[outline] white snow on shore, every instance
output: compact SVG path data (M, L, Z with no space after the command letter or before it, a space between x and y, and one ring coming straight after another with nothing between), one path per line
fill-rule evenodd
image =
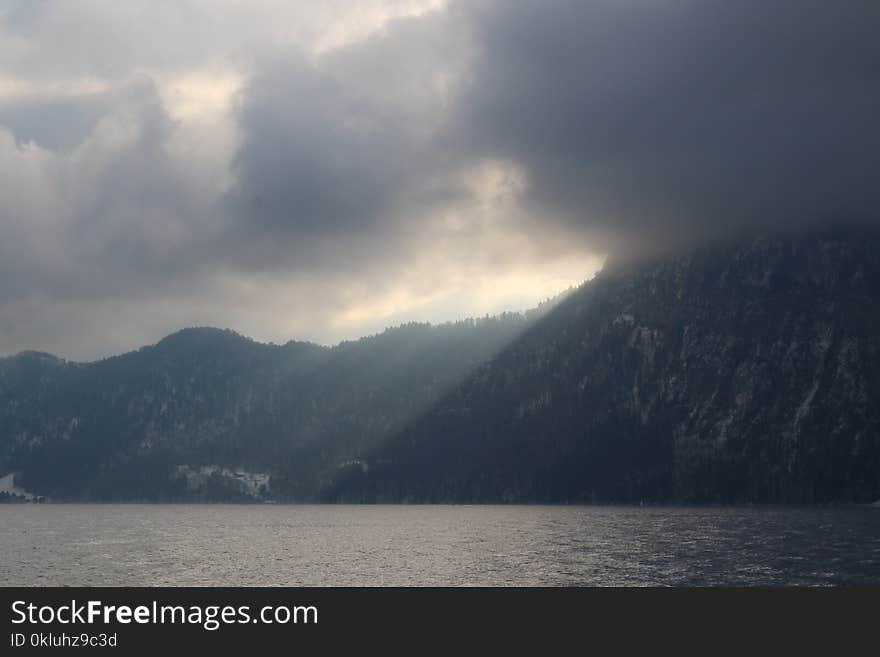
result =
M33 494L15 485L14 481L15 473L10 473L0 478L0 492L5 492L7 493L25 497L28 501L32 501L35 497Z

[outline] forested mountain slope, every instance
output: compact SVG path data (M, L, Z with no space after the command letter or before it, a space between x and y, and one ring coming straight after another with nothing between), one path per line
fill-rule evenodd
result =
M230 331L206 328L186 329L135 352L88 364L66 362L51 355L27 352L0 361L0 474L16 472L16 483L36 493L58 499L237 499L270 497L311 499L340 463L351 461L428 409L452 386L521 332L529 319L518 313L441 325L410 324L331 348L296 341L280 346L257 343Z
M799 238L762 238L705 248L657 262L607 270L562 302L556 309L375 454L368 469L351 469L327 494L329 499L356 500L466 501L787 502L873 501L880 498L880 241L873 232L847 231Z
M331 348L305 343L264 345L222 329L187 329L135 352L86 365L31 351L0 360L0 476L15 472L15 485L54 499L111 500L226 500L500 502L868 502L880 498L880 243L875 232L849 230L798 237L753 238L705 247L646 263L612 266L570 294L526 316L514 314L435 326L411 324Z

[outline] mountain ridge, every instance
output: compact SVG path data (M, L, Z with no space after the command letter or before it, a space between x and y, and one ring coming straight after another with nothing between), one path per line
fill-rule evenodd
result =
M420 502L585 502L786 503L872 502L880 496L880 244L876 233L835 231L798 237L772 236L711 245L641 263L611 264L595 278L532 315L513 314L437 325L411 323L331 347L292 341L282 345L262 344L227 329L196 327L175 332L153 346L91 363L72 363L42 354L0 359L0 474L17 471L16 483L42 496L78 500Z
M180 467L274 471L274 489L284 496L310 497L324 471L337 461L349 460L361 447L431 404L451 382L491 354L527 321L524 315L507 313L496 317L437 325L403 325L359 341L343 342L333 348L293 341L280 345L260 343L225 329L197 328L180 330L151 346L89 363L72 363L53 358L35 360L27 354L0 360L0 470L17 472L20 485L56 499L102 500L107 499L241 499L235 490L222 490L227 482L216 482L211 492L189 490L172 475Z
M751 239L734 246L709 246L675 258L603 272L528 331L376 457L381 467L354 472L327 496L338 501L546 501L550 502L645 501L718 503L872 501L880 497L880 409L880 343L877 336L880 271L876 234L830 234L798 239Z

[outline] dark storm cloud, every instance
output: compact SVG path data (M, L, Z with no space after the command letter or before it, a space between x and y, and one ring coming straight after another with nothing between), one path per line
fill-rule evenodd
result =
M880 89L877 76L880 69L880 4L869 0L835 3L814 0L641 2L556 0L551 2L482 3L471 17L481 51L470 92L463 100L450 135L464 148L514 158L525 165L531 180L530 209L536 223L550 215L615 249L666 236L719 231L746 226L787 225L816 221L876 217L880 199L877 159L879 143Z
M376 217L389 211L395 188L407 182L399 158L411 148L395 126L392 114L370 106L343 83L318 70L295 53L262 73L247 89L240 124L245 138L235 162L239 193L233 198L239 218L246 220L254 232L268 231L277 237L303 237L315 233L351 230L375 221Z
M590 253L626 254L735 230L878 218L880 6L876 1L712 0L468 0L432 12L370 5L366 20L341 2L327 17L312 6L269 1L259 7L198 2L167 6L132 3L14 3L0 15L0 354L29 346L88 356L134 346L184 325L207 323L243 328L264 339L350 335L434 303L446 318L464 314L532 278L569 283L592 272L559 274L558 262L584 263ZM550 294L539 284L528 294Z
M388 246L399 241L401 214L419 223L418 203L463 203L470 191L450 183L452 171L491 157L523 166L528 179L520 230L567 235L594 249L628 252L746 228L796 226L817 222L873 219L880 204L878 169L880 90L878 86L880 5L862 0L839 6L813 0L664 2L593 0L461 2L438 14L396 23L385 34L314 63L288 53L265 66L245 91L240 123L244 139L236 161L238 214L253 236L265 234L308 253L313 238L362 232L384 244L381 252L363 248L356 256L364 263L389 257ZM455 84L443 103L426 81L438 76L448 61ZM417 126L432 126L415 137Z
M51 149L70 149L80 144L91 132L97 122L109 109L109 99L104 95L96 94L91 97L72 99L27 100L0 103L0 124L8 128L19 142L33 141L41 146Z
M232 164L237 183L226 201L233 218L236 249L249 240L256 246L252 254L265 267L292 262L317 268L370 266L375 260L388 260L389 250L407 239L408 228L400 222L417 225L432 206L453 200L462 191L449 188L448 175L460 163L457 153L444 151L436 141L436 132L444 122L447 96L455 92L443 84L460 78L465 62L465 43L452 27L452 17L444 15L398 21L389 31L364 43L311 60L295 49L265 61L242 92L238 123L243 142ZM345 245L352 240L360 244L356 254ZM332 240L331 252L315 249Z
M194 232L204 225L203 208L197 208L190 182L166 151L174 128L149 77L137 76L98 104L106 115L89 119L88 143L83 142L76 100L56 102L69 111L47 113L59 120L59 125L30 123L36 133L27 140L21 132L12 132L19 144L2 144L0 164L5 170L5 179L0 186L6 201L0 231L0 303L24 299L34 295L71 299L123 298L160 285L194 265L188 251ZM54 139L65 143L65 153L41 148ZM0 111L0 127L16 128L15 123L5 124Z

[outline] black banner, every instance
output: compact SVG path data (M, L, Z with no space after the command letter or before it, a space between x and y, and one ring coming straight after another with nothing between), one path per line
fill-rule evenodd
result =
M249 651L259 646L286 646L291 649L394 648L417 652L440 649L461 652L476 642L500 648L581 646L586 652L601 645L627 650L691 645L696 647L754 649L771 641L788 648L799 646L832 651L874 645L873 629L880 590L864 589L567 589L219 588L1 588L4 624L3 655L29 650L81 648L126 654L134 652L184 649Z

